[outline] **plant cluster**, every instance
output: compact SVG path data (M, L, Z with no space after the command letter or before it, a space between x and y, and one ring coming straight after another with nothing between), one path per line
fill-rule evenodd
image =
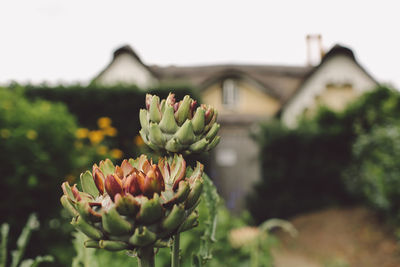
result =
M120 166L116 166L109 160L101 161L99 165L93 165L92 172L88 171L81 174L81 192L76 185L71 187L68 182L63 183L62 187L64 194L60 201L73 218L71 224L90 238L85 243L85 247L100 248L113 251L126 250L138 256L140 266L154 266L154 258L155 248L169 246L172 241L172 266L179 266L179 254L180 234L198 225L198 215L196 208L200 201L200 197L203 191L204 180L208 180L203 174L203 165L198 161L194 169L187 165L181 154L207 151L217 144L219 140L216 136L219 126L216 122L216 111L211 107L205 106L195 109L196 102L186 95L182 102L175 102L174 94L170 94L167 99L160 102L158 96L146 95L146 109L141 111L142 138L147 145L157 151L161 147L166 156L159 159L157 164L143 155L135 159L124 160ZM200 257L196 262L200 265L205 259ZM167 145L172 139L173 145Z
M109 87L94 85L83 86L79 85L61 86L49 86L45 85L28 85L24 87L26 96L31 99L43 99L55 102L61 102L65 104L70 112L75 115L80 126L89 129L95 129L98 127L97 122L98 118L106 117L112 120L113 126L118 131L118 135L109 143L109 147L116 148L124 152L124 157L135 157L142 151L138 147L137 142L133 142L133 137L137 135L140 129L139 118L139 110L145 107L145 102L141 100L146 97L146 92L160 96L162 98L166 98L171 88L175 88L173 92L177 98L182 98L187 94L198 100L199 97L191 86L185 85L160 85L156 88L139 88L135 86L124 86L120 85ZM127 114L129 114L129 123L127 123Z
M271 217L287 217L304 212L334 204L349 203L359 200L362 195L374 195L375 200L370 199L369 204L389 197L381 189L384 183L386 187L394 184L396 170L388 168L395 165L396 151L396 141L393 133L399 120L400 108L400 95L397 91L384 87L378 87L373 91L367 92L341 112L335 112L322 107L313 118L303 118L296 129L288 129L278 122L262 124L260 132L255 138L261 147L260 154L262 170L262 180L254 187L255 193L249 197L248 204L252 215L260 222ZM397 205L393 193L390 198L391 205ZM372 162L374 157L379 157L374 165ZM392 146L391 149L383 150L387 146ZM391 187L393 192L399 187ZM381 130L376 130L380 127L385 127ZM378 143L383 145L378 148ZM370 171L369 175L363 175ZM259 205L260 201L265 205Z

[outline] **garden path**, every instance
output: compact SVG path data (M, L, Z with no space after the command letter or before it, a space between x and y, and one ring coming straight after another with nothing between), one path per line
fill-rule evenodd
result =
M400 267L400 247L395 238L394 234L394 230L389 227L373 212L363 207L348 207L346 208L331 208L307 214L300 215L290 220L297 230L299 231L299 235L295 238L290 237L284 233L277 233L281 240L281 246L273 251L276 267L378 267Z

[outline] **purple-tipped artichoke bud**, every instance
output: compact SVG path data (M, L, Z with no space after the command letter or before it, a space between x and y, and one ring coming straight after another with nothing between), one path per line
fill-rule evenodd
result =
M167 242L175 234L194 227L198 216L194 209L199 201L203 183L203 165L198 162L194 170L187 166L181 154L168 158L160 158L157 164L143 155L135 159L124 160L120 166L113 164L109 159L93 165L92 172L88 171L83 172L80 177L81 181L82 191L75 185L71 186L66 182L62 184L63 195L60 201L73 219L71 224L91 239L84 244L88 247L101 248L113 251L122 250L135 250L147 246L158 246Z
M187 95L180 101L176 101L174 94L170 93L167 98L160 101L157 96L149 95L146 96L146 109L142 109L139 114L141 127L140 134L145 144L155 151L162 152L183 153L185 154L206 152L215 147L219 140L217 133L220 125L216 122L218 113L214 108L209 105L203 105L198 106L196 101L191 98Z

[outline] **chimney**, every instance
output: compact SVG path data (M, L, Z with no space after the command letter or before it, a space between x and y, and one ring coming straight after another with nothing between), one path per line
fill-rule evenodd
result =
M319 64L322 58L325 54L325 52L322 45L322 35L320 34L309 34L306 36L307 50L307 66L311 66Z

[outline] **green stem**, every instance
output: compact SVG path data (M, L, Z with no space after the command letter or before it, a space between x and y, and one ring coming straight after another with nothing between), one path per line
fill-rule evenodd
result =
M172 254L171 267L179 267L179 261L180 243L180 235L179 233L174 236L174 240L172 250Z
M141 248L138 252L138 266L141 267L155 267L154 254L154 248L151 246L147 247L145 247Z

